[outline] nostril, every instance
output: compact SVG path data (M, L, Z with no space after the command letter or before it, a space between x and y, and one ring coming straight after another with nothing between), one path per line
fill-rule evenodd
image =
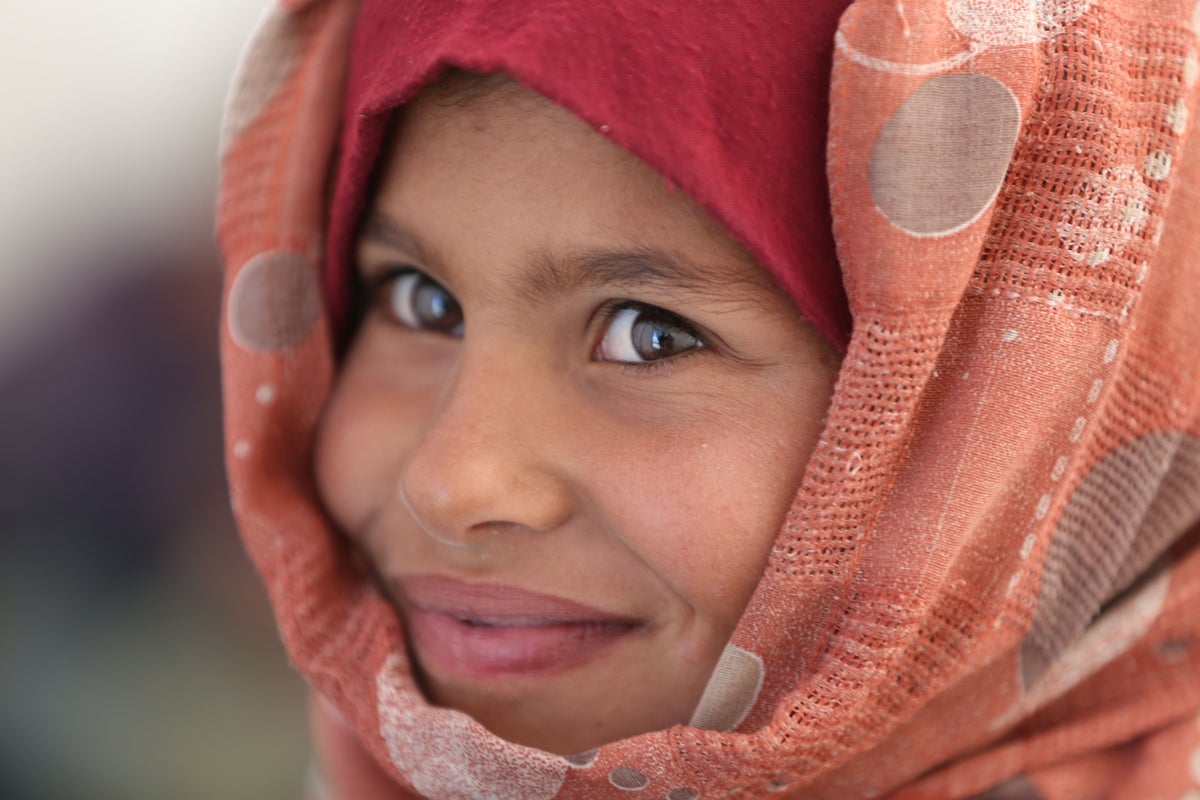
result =
M487 521L476 524L470 527L470 532L479 535L480 537L487 536L493 537L504 535L510 535L522 531L542 532L539 530L530 528L529 526L513 522L499 520L497 521Z

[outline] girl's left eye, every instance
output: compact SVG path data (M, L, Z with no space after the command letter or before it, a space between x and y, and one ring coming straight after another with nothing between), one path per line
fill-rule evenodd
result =
M463 336L464 322L462 310L456 298L446 289L424 273L417 270L409 269L387 275L376 285L376 301L386 314L407 328L434 332L456 337Z
M596 351L596 360L638 364L656 362L690 353L705 348L708 344L687 320L664 309L642 304L626 303L616 307L609 315L604 333Z

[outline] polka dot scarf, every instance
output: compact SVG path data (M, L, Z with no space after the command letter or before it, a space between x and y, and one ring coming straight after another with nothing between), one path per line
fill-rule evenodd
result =
M503 742L459 712L429 706L414 683L397 617L355 566L316 500L311 474L311 436L334 373L339 279L335 262L350 223L328 220L328 178L346 86L357 6L353 0L285 0L269 9L247 51L225 117L218 233L228 266L222 332L228 464L233 503L247 548L261 572L293 662L341 714L367 765L385 775L396 797L459 798L1037 798L1194 799L1200 796L1200 137L1193 134L1200 109L1200 7L1192 0L1069 0L1026 2L857 0L826 41L832 57L827 163L833 234L845 293L799 263L801 238L755 210L753 184L743 198L718 199L730 162L693 140L673 154L667 136L636 131L637 115L574 90L570 71L527 71L478 47L466 68L506 67L681 184L745 243L846 354L826 425L756 594L732 637L691 725L641 736L566 758ZM704 52L706 30L749 30L763 40L762 54L787 53L803 5L779 2L672 17L668 3L655 15L688 36L661 36L660 63L669 65L673 45ZM788 114L789 94L770 94L745 112L749 128ZM419 26L446 3L391 4L427 42L438 38ZM342 143L350 163L372 135L366 124ZM632 71L614 70L613 96L636 85ZM756 157L772 165L789 163L787 154L762 149ZM680 93L677 104L690 109L702 95ZM543 18L571 10L546 2ZM797 220L821 211L797 204ZM634 4L577 4L621 10ZM337 192L356 178L342 171Z

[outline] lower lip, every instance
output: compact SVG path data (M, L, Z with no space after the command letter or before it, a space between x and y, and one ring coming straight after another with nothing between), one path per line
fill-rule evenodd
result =
M574 622L510 625L484 625L471 623L449 614L415 608L409 614L414 647L425 666L478 679L496 679L548 673L568 669L589 660L634 631L634 626L612 622Z

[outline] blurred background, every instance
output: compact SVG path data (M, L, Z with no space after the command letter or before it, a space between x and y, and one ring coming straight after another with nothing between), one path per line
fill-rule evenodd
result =
M238 53L263 7L261 0L208 0L199 4L114 0L102 3L7 2L0 36L0 519L0 796L3 800L253 798L299 798L307 765L302 682L286 661L261 590L236 539L224 487L216 340L221 274L211 235L219 112Z

